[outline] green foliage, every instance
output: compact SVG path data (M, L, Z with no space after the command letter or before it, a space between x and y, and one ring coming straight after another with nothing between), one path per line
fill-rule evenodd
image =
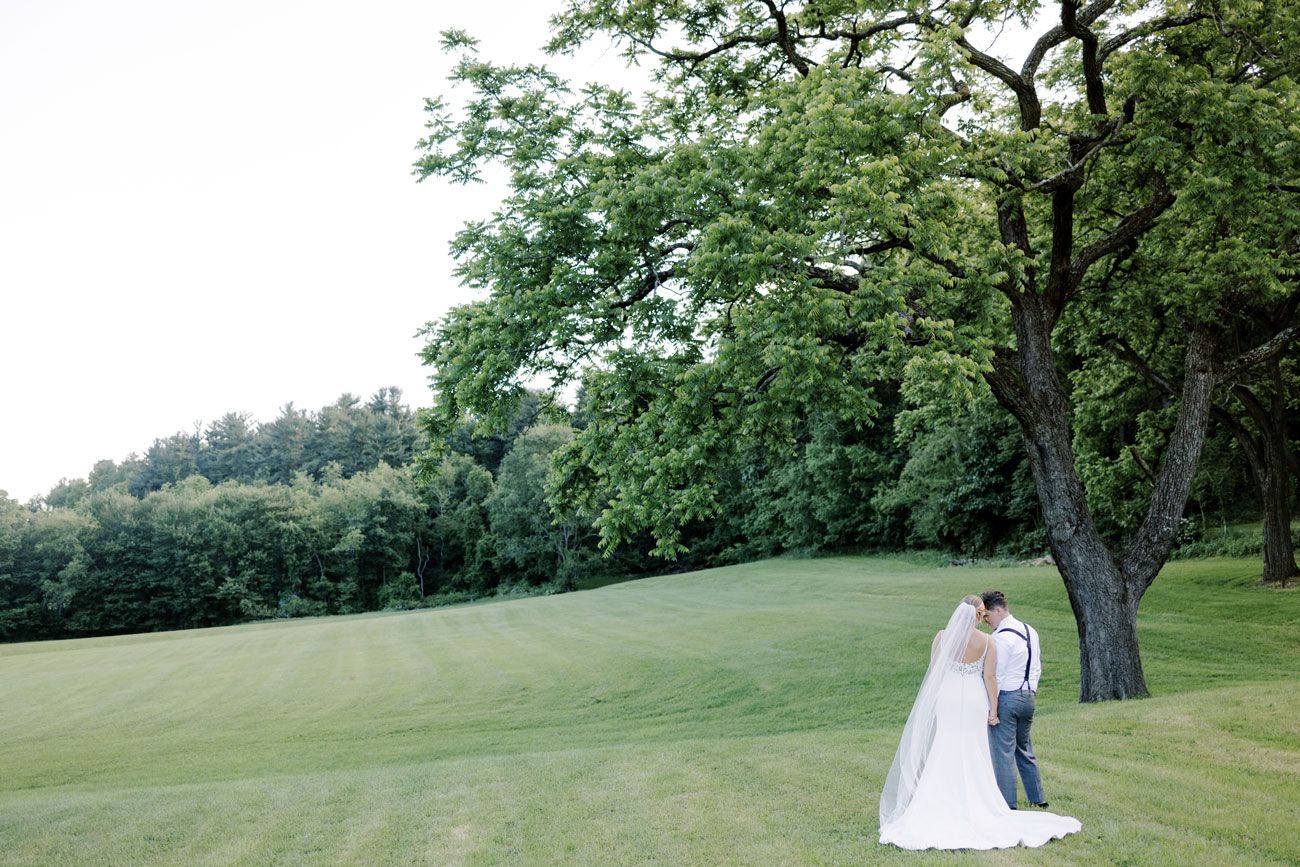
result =
M1076 414L1073 443L1078 471L1100 531L1111 540L1119 540L1136 529L1145 517L1153 481L1148 474L1154 472L1177 415L1170 398L1145 384L1137 372L1113 355L1098 355L1083 361L1071 375L1072 398L1087 410ZM1163 333L1155 339L1173 355L1184 342L1178 334Z
M39 601L32 581L24 577L24 542L30 528L31 513L0 491L0 637L27 632L39 616Z
M415 430L396 390L385 389L363 407L349 395L312 417L287 406L277 421L254 431L244 416L228 413L199 439L182 435L158 441L144 460L96 464L91 483L62 481L48 496L25 507L4 498L0 540L0 641L184 628L254 620L433 606L509 592L572 588L576 581L644 571L644 550L605 560L596 553L589 519L556 521L543 495L552 453L570 438L567 426L537 426L540 402L528 400L503 436L475 437L463 426L440 463L419 473L411 458ZM265 475L286 483L228 478L217 485L166 456L194 457L212 475ZM166 472L183 477L148 492L146 480ZM382 456L405 457L405 463L389 465Z
M817 551L845 547L884 547L895 541L891 532L897 525L872 503L874 495L897 478L897 456L867 435L823 421L814 425L811 434L795 460L773 463L756 489L752 512L745 517L745 535L751 540L767 542L773 553L783 550Z
M745 503L728 502L726 512L733 515L748 546L733 553L749 558L785 552L807 553L866 548L881 549L898 547L903 541L903 525L893 513L880 509L874 499L896 483L904 460L886 424L863 429L821 417L809 422L793 457L782 460L755 450L740 474L747 484L732 483L728 492L742 486L748 493ZM901 407L897 395L883 394L881 414L888 421Z
M197 474L138 498L129 495L127 474L141 463L97 464L90 484L63 481L38 508L3 500L4 530L0 534L0 640L164 629L391 608L433 607L492 595L591 586L657 569L646 555L655 543L644 531L614 552L599 555L589 513L557 516L544 495L555 459L575 436L568 427L540 425L542 402L528 398L504 433L474 436L472 419L458 426L443 458L431 467L384 465L348 476L337 461L320 468L320 481L298 470L285 485L228 481L215 486ZM1017 439L1008 420L983 403L899 442L890 429L906 405L896 389L881 387L878 425L860 428L823 414L797 422L794 443L780 454L755 446L716 466L719 514L685 524L681 541L692 549L682 567L741 562L776 554L807 555L857 549L930 548L953 553L1037 555L1043 539ZM1212 441L1203 467L1197 531L1253 512L1253 492L1232 441ZM310 430L310 418L290 408L256 437ZM1187 547L1182 552L1258 550L1246 547ZM372 400L365 412L393 414ZM575 420L593 412L585 400ZM1123 500L1117 498L1110 511L1121 515Z
M924 218L931 234L917 240L940 251L956 241L936 227L971 219L959 185L934 185L922 203L902 203L902 191L934 171L944 154L928 151L920 163L899 161L898 151L914 152L917 132L896 118L918 110L861 71L826 65L807 80L772 82L760 125L733 119L732 106L712 105L697 123L666 97L639 114L626 96L595 85L570 102L556 79L536 68L493 67L466 56L455 77L478 91L459 124L435 101L420 175L439 173L462 179L481 161L498 158L514 172L516 194L493 222L466 226L453 248L463 254L460 274L470 285L491 286L494 294L430 326L426 361L436 368L440 404L426 419L435 441L459 419L464 406L486 419L502 419L521 392L517 379L549 370L558 385L581 377L592 404L601 408L567 452L555 491L570 505L598 512L602 537L611 548L643 526L652 529L661 555L681 554L676 527L717 513L715 468L738 457L737 445L755 441L780 450L795 440L799 415L811 408L853 425L870 418L876 406L875 383L899 362L878 349L905 335L933 349L906 368L908 386L921 398L927 376L966 384L978 370L979 332L961 329L989 288L982 277L962 281L969 290L959 306L943 291L957 278L926 258L903 269L904 255L889 259L870 280L844 272L840 286L809 272L807 262L840 260L862 236ZM901 321L897 302L906 294L930 306L930 315ZM687 288L678 301L658 287L672 279ZM842 160L849 153L862 155L849 171Z
M1193 559L1217 557L1256 558L1261 557L1261 527L1256 523L1208 528L1191 528L1173 556L1182 559ZM1291 529L1292 544L1300 549L1300 523L1293 523Z
M256 446L248 414L228 413L208 427L204 433L203 445L197 462L199 473L213 483L219 483L227 480L252 479L256 472Z
M46 506L53 509L74 507L91 492L91 487L84 479L63 479L45 495L42 499Z
M443 46L460 57L451 80L469 93L459 108L434 98L416 174L471 182L492 161L510 173L512 190L492 218L466 224L452 245L463 281L488 293L425 328L437 406L421 417L436 447L469 413L488 430L504 426L529 381L550 376L553 394L580 381L593 412L561 456L550 494L557 507L594 513L606 550L646 530L663 557L683 554L682 529L720 515L733 467L761 447L780 465L798 448L806 418L857 428L877 419L883 382L896 385L910 405L895 420L902 434L920 434L981 401L997 347L1013 356L1027 316L1043 320L1081 397L1080 469L1108 536L1120 537L1142 521L1141 470L1127 445L1155 464L1172 420L1145 395L1102 405L1117 376L1100 358L1117 335L1150 349L1154 324L1218 327L1235 302L1276 300L1294 292L1297 170L1296 16L1293 5L1265 2L1201 9L1065 4L1078 23L1047 36L1025 79L967 42L968 30L1038 19L1039 3L1003 2L924 8L911 3L642 3L619 0L574 0L555 20L550 50L562 53L609 35L633 62L651 61L654 85L640 100L599 84L576 89L540 66L498 65L479 59L473 38L448 33ZM918 533L929 540L969 535L936 511ZM897 503L917 503L926 486L918 480Z
M536 391L527 391L520 399L518 405L503 429L497 430L485 430L473 417L466 417L457 424L445 439L446 451L468 456L495 476L498 472L503 458L515 441L522 433L551 415L541 396ZM439 463L435 459L425 468L432 473Z
M488 594L497 583L483 540L487 537L487 503L496 488L490 472L465 455L452 453L442 459L436 474L422 476L424 483L421 491L432 519L432 526L426 550L418 550L417 576L423 578L422 595L427 599L460 588L479 594Z
M494 550L494 562L504 581L517 580L534 585L554 581L570 587L591 563L591 518L578 514L555 517L545 498L545 484L551 469L551 456L573 439L573 433L569 427L551 425L532 428L516 439L502 462L494 493L485 503Z
M1046 554L1046 539L1039 521L1037 499L1018 432L1013 422L987 401L970 412L911 440L907 460L894 486L881 492L872 504L883 512L901 512L899 522L907 527L907 544L916 548L958 551L969 556L988 556L997 552L1021 556Z
M72 506L90 491L101 491L120 486L137 498L198 474L214 484L230 481L289 484L299 471L320 479L332 463L345 478L386 464L393 466L408 464L425 448L413 412L401 402L400 389L382 388L365 404L351 394L343 394L335 403L314 413L304 413L286 403L277 419L258 425L245 413L228 413L201 430L157 439L141 458L133 454L119 464L107 459L97 463L89 475L89 483L76 480L61 483L42 499L51 508Z

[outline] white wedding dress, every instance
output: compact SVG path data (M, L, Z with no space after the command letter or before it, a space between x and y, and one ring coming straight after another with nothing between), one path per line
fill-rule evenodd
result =
M1082 829L1077 819L1047 812L1010 810L996 783L987 735L988 699L983 679L984 657L969 663L960 662L975 622L975 608L963 602L949 622L914 705L881 798L880 842L908 849L987 849L1023 846L1036 847Z

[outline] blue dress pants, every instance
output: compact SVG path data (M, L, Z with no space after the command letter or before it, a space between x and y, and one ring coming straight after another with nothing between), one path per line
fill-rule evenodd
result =
M1017 801L1016 773L1018 768L1028 802L1041 803L1045 801L1041 779L1030 739L1030 730L1035 709L1035 697L1031 690L998 691L998 710L999 724L988 729L990 751L997 784L1009 807L1015 810Z

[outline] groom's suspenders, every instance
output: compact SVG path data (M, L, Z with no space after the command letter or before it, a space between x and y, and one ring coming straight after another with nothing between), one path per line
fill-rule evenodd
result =
M1025 640L1027 647L1027 658L1024 676L1019 689L1028 689L1032 691L1029 678L1032 659L1032 644L1030 640L1030 630L1026 623L1024 634L1008 627L997 631L1002 632L1008 632Z

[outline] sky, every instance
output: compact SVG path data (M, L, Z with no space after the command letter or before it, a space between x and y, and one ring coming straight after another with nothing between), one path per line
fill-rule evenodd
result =
M145 452L154 440L237 411L271 422L285 403L316 411L348 391L365 399L383 386L398 386L412 407L430 403L417 329L475 295L455 280L446 244L465 220L488 216L505 191L499 184L462 188L433 178L418 185L410 172L424 128L424 98L447 92L451 60L439 49L439 32L454 26L481 38L481 57L494 60L540 60L549 16L560 2L371 0L365 4L324 0L0 0L0 486L19 502L45 493L63 478L85 478L96 461ZM556 65L571 76L591 79L628 74L616 51L606 45Z
M286 403L315 411L348 392L365 399L383 386L397 386L413 408L431 402L416 331L474 295L454 278L446 244L465 220L487 217L506 192L501 183L461 187L434 178L417 185L410 172L424 128L424 98L447 93L451 60L439 50L439 32L455 26L478 37L486 60L541 60L548 19L562 0L370 0L366 4L329 0L0 0L0 431L0 490L24 503L66 478L85 478L96 461L144 453L155 439L204 426L228 412L250 413L255 422L271 422ZM639 80L607 42L573 58L546 61L571 78L637 86Z

